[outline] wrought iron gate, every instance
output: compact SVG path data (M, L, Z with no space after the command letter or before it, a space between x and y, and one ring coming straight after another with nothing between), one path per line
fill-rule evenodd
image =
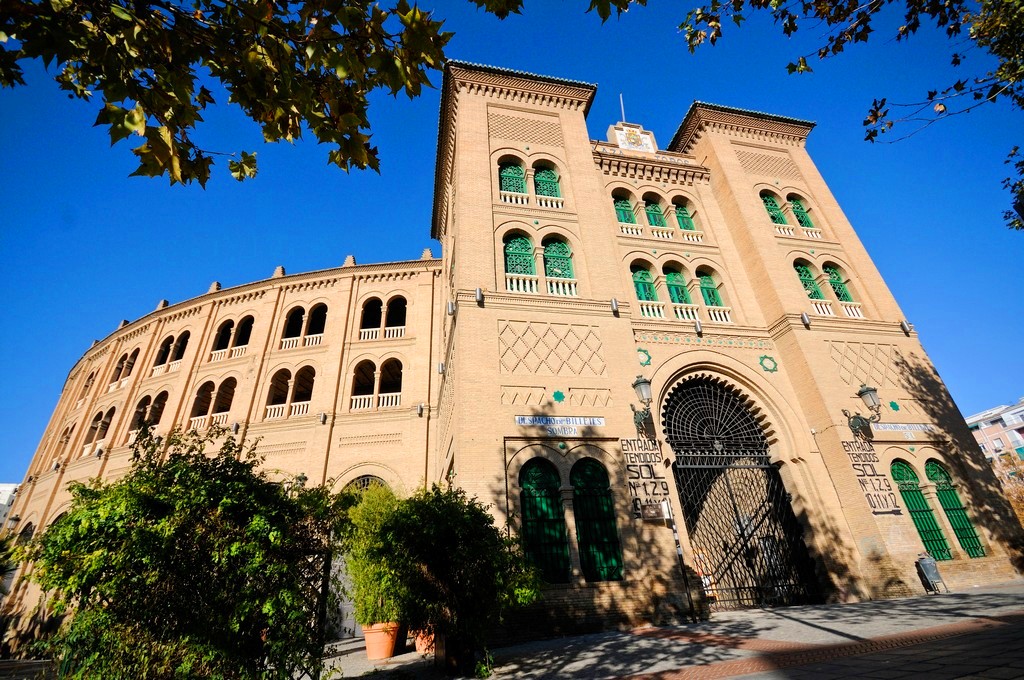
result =
M812 561L777 468L771 464L766 437L753 413L739 394L711 378L697 377L676 385L666 401L662 417L668 443L675 455L673 471L694 556L694 569L699 573L712 610L808 603L820 600Z

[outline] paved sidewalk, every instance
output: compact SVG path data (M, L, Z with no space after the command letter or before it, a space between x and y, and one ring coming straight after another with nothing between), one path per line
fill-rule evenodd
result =
M542 680L577 678L630 678L634 680L681 680L746 676L760 680L857 677L884 680L915 677L942 678L1024 678L1024 581L1005 586L924 597L853 604L740 611L715 614L710 621L692 625L639 629L533 642L494 650L496 679ZM349 678L369 673L382 678L441 678L427 660L412 652L375 665L367 661L359 641L348 641L330 661Z

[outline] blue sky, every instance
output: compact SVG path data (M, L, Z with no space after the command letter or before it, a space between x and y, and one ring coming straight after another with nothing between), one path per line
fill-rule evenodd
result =
M27 72L28 87L0 91L0 177L3 181L0 256L4 271L0 309L9 329L0 335L0 362L7 387L0 394L0 425L7 441L0 457L0 482L20 482L72 366L93 341L111 333L122 319L133 320L153 310L161 298L175 303L205 292L213 280L227 287L269 277L278 264L291 273L338 266L350 252L360 263L418 258L424 246L440 250L428 237L440 92L433 89L415 101L378 94L371 106L374 140L382 155L382 172L345 173L326 165L327 148L312 143L265 145L256 126L224 105L210 112L198 138L205 149L258 151L261 174L241 185L229 177L222 162L207 188L169 187L164 179L128 178L135 166L126 141L110 149L106 130L92 127L96 105L66 99L39 66ZM448 0L436 12L456 34L447 50L448 57L596 83L599 94L588 118L591 137L603 140L607 126L619 119L619 92L624 96L627 118L654 131L659 142L666 145L693 99L816 120L807 147L965 414L1024 396L1024 302L1020 290L1024 234L1007 231L1000 216L1009 199L999 186L1007 151L1022 138L1024 118L1003 103L950 119L896 144L865 144L861 122L873 97L909 102L966 74L948 67L949 45L929 26L908 43L896 44L880 26L870 45L849 47L841 57L814 65L814 74L786 75L785 64L817 46L818 28L788 40L765 18L728 30L720 43L690 56L677 29L688 4L657 1L603 25L596 16L582 13L588 2L527 0L525 14L500 22L467 3Z

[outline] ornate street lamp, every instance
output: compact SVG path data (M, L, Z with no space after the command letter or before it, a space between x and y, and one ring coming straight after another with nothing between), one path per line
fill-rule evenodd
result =
M876 388L862 384L857 394L862 400L871 413L868 417L858 412L852 413L844 408L842 412L848 419L848 424L854 436L867 440L873 438L870 425L881 421L880 404Z
M646 422L651 416L650 406L652 399L651 381L643 376L639 374L636 379L632 384L638 399L643 404L643 408L639 410L631 403L630 407L633 412L634 422L637 432L637 436L642 439L647 438L646 426Z

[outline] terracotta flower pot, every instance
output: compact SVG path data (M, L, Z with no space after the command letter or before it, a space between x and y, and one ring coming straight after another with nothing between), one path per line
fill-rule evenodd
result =
M416 652L422 655L425 655L433 652L434 648L434 638L433 634L426 631L414 631L414 639Z
M365 642L367 657L370 660L384 659L394 656L399 628L399 624L394 622L374 624L370 626L362 626Z

